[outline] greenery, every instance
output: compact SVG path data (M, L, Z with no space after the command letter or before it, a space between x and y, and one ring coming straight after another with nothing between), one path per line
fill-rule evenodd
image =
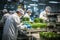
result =
M35 23L31 24L32 28L43 28L47 27L47 23Z
M34 22L37 23L43 23L43 19L38 18L34 18ZM24 17L23 16L22 21L29 21L29 18L28 17Z
M43 23L43 19L40 18L40 23Z
M42 37L49 38L56 38L60 37L60 35L56 33L52 32L40 32L40 36Z
M28 17L24 17L23 16L22 21L29 21L29 18Z
M32 28L46 28L47 27L47 23L43 23L43 20L38 18L34 18L34 22L33 23L29 22L29 18L25 17L23 17L22 20L24 24L30 24Z
M40 23L40 19L38 18L34 18L34 22L36 23Z
M37 23L43 23L43 19L38 18L34 18L34 22Z
M46 28L47 27L47 23L33 23L35 22L31 23L30 21L23 21L24 24L28 24L31 25L32 28Z

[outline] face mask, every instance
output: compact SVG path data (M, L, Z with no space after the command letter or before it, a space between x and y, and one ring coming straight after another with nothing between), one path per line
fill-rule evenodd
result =
M31 14L32 13L28 14L31 15Z

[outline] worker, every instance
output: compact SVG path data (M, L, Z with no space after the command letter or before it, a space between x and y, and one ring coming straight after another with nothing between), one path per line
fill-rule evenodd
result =
M16 13L15 9L14 11L13 9L12 13Z
M10 10L9 13L12 14L16 13L16 11L15 10L11 11L13 10Z
M11 10L8 12L12 15L13 14Z
M26 14L23 16L29 18L31 22L30 15L32 14L32 10L30 9L28 9Z
M3 12L4 14L0 22L5 23L6 20L10 15L7 10L8 9L3 9Z
M43 19L44 23L45 22L49 21L47 15L50 14L51 10L51 7L49 6L47 6L44 11L41 12L39 16L39 18Z
M17 12L13 14L8 17L5 23L3 31L3 35L2 40L17 40L18 31L20 28L19 24L20 26L20 19L24 14L24 13L23 9L19 9L16 11Z

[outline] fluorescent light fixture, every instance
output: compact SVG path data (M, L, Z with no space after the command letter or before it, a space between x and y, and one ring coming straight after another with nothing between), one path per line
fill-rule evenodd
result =
M39 6L36 4L30 4L30 6Z
M54 1L49 1L49 3L60 3L60 2Z
M8 0L6 1L11 2L13 0Z
M38 0L31 0L34 1L38 2Z
M41 5L45 5L47 4L41 3L38 4Z

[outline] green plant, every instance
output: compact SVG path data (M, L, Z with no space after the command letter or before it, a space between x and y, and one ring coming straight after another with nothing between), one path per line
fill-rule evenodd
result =
M40 32L40 36L46 38L50 38L48 39L52 38L55 38L60 37L60 35L56 33L52 32Z
M39 21L40 19L40 23L43 23L43 19L40 18Z
M29 21L29 18L28 17L24 17L23 16L22 21Z
M37 23L43 23L43 19L39 18L34 18L34 22Z
M32 28L43 28L47 27L47 23L35 23L31 24Z
M40 23L40 19L38 18L34 18L34 22L36 23Z

